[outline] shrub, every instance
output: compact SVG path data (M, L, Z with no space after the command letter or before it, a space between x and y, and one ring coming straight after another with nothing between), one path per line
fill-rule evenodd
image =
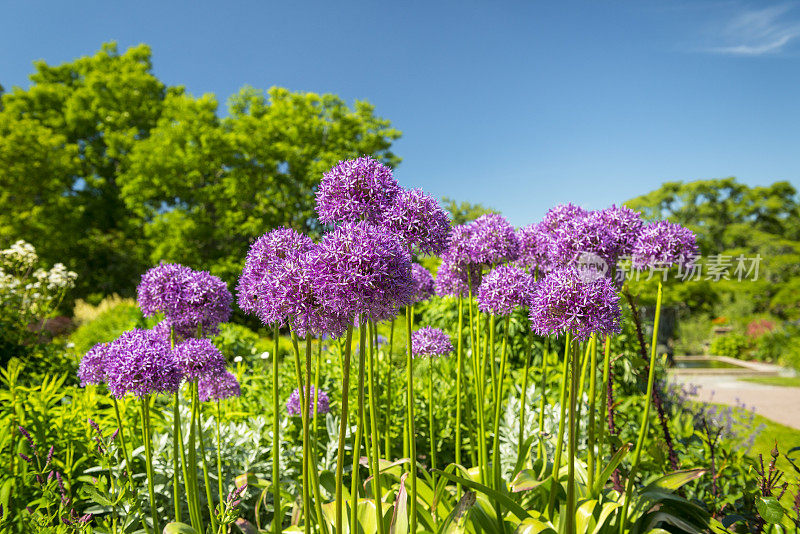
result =
M711 343L710 350L711 354L715 355L724 356L735 358L740 358L749 345L747 338L741 334L735 333L728 333L730 334L721 335L714 338Z
M128 300L123 300L117 304L109 307L99 314L95 319L83 324L74 331L69 339L74 345L74 349L77 354L81 355L88 351L91 347L98 343L113 341L121 334L126 331L145 324L145 320L135 302Z

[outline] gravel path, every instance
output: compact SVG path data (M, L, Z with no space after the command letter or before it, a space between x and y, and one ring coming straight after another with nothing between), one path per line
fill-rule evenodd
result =
M723 375L698 375L683 374L670 376L670 381L698 386L698 400L729 405L736 405L743 402L748 408L754 407L756 413L779 423L800 430L800 388L767 385L740 381L735 376Z

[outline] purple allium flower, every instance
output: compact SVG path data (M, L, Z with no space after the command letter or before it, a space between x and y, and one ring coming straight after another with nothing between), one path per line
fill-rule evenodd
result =
M518 306L528 306L532 297L534 281L532 275L521 268L507 265L501 265L496 267L485 276L477 291L476 299L480 310L491 314L503 316L511 314Z
M435 284L435 291L438 296L463 296L465 297L469 295L469 283L472 282L473 290L477 289L481 282L481 273L480 266L476 264L458 265L447 254L438 268Z
M440 329L429 326L418 329L412 333L412 354L416 357L422 357L445 356L451 353L454 349L451 341L448 335Z
M316 208L320 222L324 224L343 223L353 223L364 220L376 223L380 221L401 189L393 176L390 168L371 157L365 156L351 160L341 161L322 177L316 196Z
M207 339L192 339L186 340L175 346L173 353L176 361L181 372L185 380L192 381L207 376L212 376L224 372L225 368L225 359L223 355L211 341Z
M553 233L565 223L573 219L583 217L588 213L585 209L570 203L554 206L546 213L540 224L543 231Z
M598 211L591 211L582 216L578 216L565 220L552 232L551 261L554 265L565 267L574 264L587 255L597 257L607 265L613 262L612 251L615 247L608 227Z
M619 297L610 279L606 277L588 279L581 277L575 269L560 268L554 270L535 284L533 296L530 307L530 317L532 328L539 335L556 335L568 332L576 339L587 339L593 332L599 335L614 334L620 332L620 318Z
M665 220L648 224L643 227L633 248L632 259L634 268L641 269L657 265L692 265L698 253L696 237L692 231L678 224L670 223Z
M487 265L495 265L514 260L519 256L519 242L513 226L501 215L489 213L481 216L472 223L473 229L472 238L474 258L479 263Z
M644 225L642 218L641 213L624 206L613 206L600 211L600 217L606 226L610 241L608 253L614 261L623 256L632 254L633 248Z
M169 340L157 332L150 330L135 329L124 333L116 340L109 345L106 360L106 378L109 391L114 397L123 398L128 391L138 397L155 393L173 393L177 391L182 380L182 375L171 349Z
M241 392L241 388L239 382L233 374L227 371L224 371L216 375L201 377L198 382L198 397L201 402L217 401L240 396Z
M539 273L545 273L550 267L549 260L551 255L552 239L552 235L544 228L542 223L533 224L517 229L516 233L519 243L519 256L516 263L521 267L539 271Z
M414 292L412 298L413 302L420 302L428 299L433 295L434 289L434 279L430 272L420 264L414 263L412 266L412 276L414 287Z
M82 388L89 384L100 384L104 382L106 377L105 364L105 360L109 344L107 343L99 343L94 346L85 354L80 363L77 375L80 380Z
M183 337L194 337L199 329L204 333L216 333L218 324L230 319L232 296L225 283L219 278L205 271L195 271L179 264L161 264L145 272L137 291L139 305L146 318L162 312L169 324Z
M448 214L441 208L435 199L425 194L419 189L401 191L394 199L393 203L385 213L381 224L400 237L403 242L423 254L435 255L440 254L447 249L450 231L450 223Z
M338 336L345 332L351 321L351 317L332 307L330 302L321 296L317 283L315 270L322 250L318 244L305 252L285 260L275 274L275 285L273 293L273 306L286 315L293 331L300 337L329 334L333 336Z
M295 388L286 403L287 411L290 416L301 416L301 412L302 406L300 400L300 395L299 388ZM326 414L330 412L329 402L329 398L325 391L319 390L317 398L317 414ZM308 404L312 414L313 414L313 403L315 395L315 389L312 384L310 387L311 394L308 400Z
M475 256L474 243L474 234L475 227L471 223L454 226L451 231L448 249L443 255L443 259L449 259L454 265L466 265L479 263Z
M265 234L255 241L248 252L245 264L237 289L239 307L245 312L257 315L266 325L282 323L285 319L285 311L276 305L275 291L278 290L275 279L284 262L309 250L314 246L314 242L308 237L292 229L280 228Z
M399 308L410 303L413 290L413 281L411 275L411 258L408 249L387 230L365 222L341 225L325 236L319 246L319 254L313 254L314 292L335 313L351 317L362 313L378 321L395 316Z

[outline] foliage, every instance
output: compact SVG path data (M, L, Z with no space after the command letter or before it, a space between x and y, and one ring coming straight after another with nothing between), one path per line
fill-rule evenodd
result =
M74 344L74 349L77 354L85 354L94 344L112 341L124 332L146 324L144 318L135 302L129 299L125 299L107 307L103 306L104 311L99 312L93 320L81 324L69 337L70 342Z
M748 340L745 336L737 333L730 333L722 335L718 335L713 338L709 349L711 354L721 356L725 356L733 358L740 358L743 354L749 345Z
M283 224L314 232L312 193L323 172L340 159L368 153L393 166L401 160L390 151L391 143L401 135L388 121L376 116L372 105L358 100L351 108L335 95L293 92L273 87L265 94L247 86L231 98L227 118L219 118L215 96L192 97L180 86L167 86L152 74L151 48L141 44L122 53L111 42L95 54L54 67L38 61L28 89L16 87L2 96L0 108L0 205L16 207L0 213L0 242L21 238L32 241L48 264L60 261L81 274L74 296L95 300L114 292L127 296L146 266L161 260L178 261L222 275L230 282L240 268L248 243L267 229Z
M490 213L500 213L493 208L486 207L479 203L473 203L466 201L460 201L447 197L443 197L442 202L444 208L449 214L453 225L460 225L468 223L476 219L482 215Z

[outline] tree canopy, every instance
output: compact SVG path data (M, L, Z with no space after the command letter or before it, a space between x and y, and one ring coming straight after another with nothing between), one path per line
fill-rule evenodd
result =
M214 95L191 96L180 86L167 86L152 74L151 50L143 44L121 53L112 42L93 55L54 67L37 61L29 89L15 87L2 96L0 111L0 203L5 207L0 214L0 243L24 238L36 246L45 262L62 262L80 274L75 296L130 292L146 267L160 261L175 261L214 272L231 281L239 271L250 242L263 233L282 224L313 233L319 231L313 214L314 192L323 172L340 160L369 153L392 167L401 161L391 150L391 143L401 135L388 120L376 116L373 105L358 101L351 107L334 95L294 92L274 86L265 93L247 86L230 98L227 116L221 117Z

